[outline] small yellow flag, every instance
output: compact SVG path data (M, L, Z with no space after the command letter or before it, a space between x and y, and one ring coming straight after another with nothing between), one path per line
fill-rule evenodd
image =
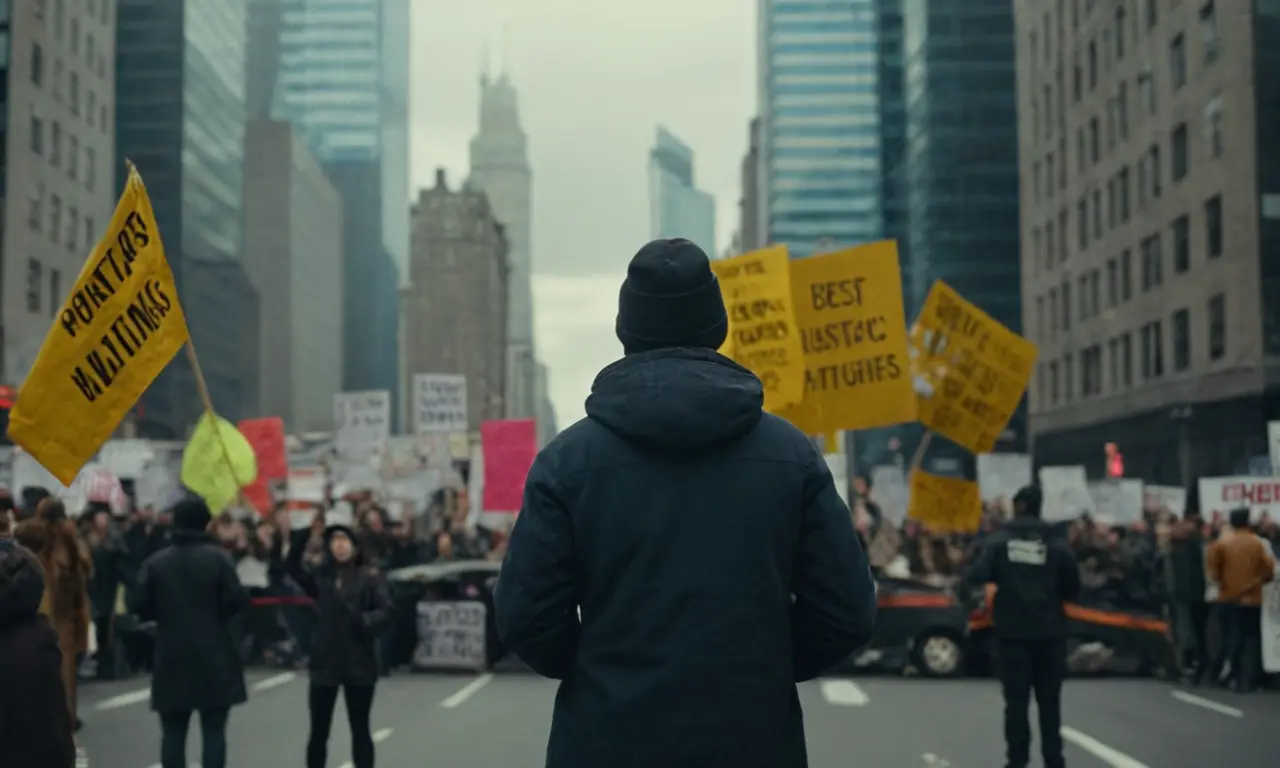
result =
M48 333L10 414L8 435L65 486L69 486L85 463L94 456L140 397L188 339L188 328L148 196L138 171L131 166L126 184L104 237L93 250Z
M257 478L258 470L255 453L248 441L232 423L211 413L205 413L198 423L183 452L181 475L182 484L204 499L213 513L217 514L225 509L236 499L242 487L253 483Z

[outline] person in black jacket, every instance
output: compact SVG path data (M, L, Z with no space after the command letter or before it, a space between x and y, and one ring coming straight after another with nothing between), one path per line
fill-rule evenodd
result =
M996 590L993 609L994 631L999 643L998 667L1005 700L1005 732L1008 768L1026 768L1030 759L1031 736L1028 713L1032 691L1036 698L1045 768L1061 768L1065 765L1061 736L1061 690L1065 675L1065 641L1067 629L1064 603L1078 598L1080 590L1079 570L1073 553L1065 541L1053 535L1049 526L1041 520L1042 495L1039 489L1028 485L1013 497L1014 518L990 538L968 578L975 584L995 584Z
M626 355L599 373L586 404L587 418L566 429L538 455L527 477L523 502L495 590L496 623L504 645L540 675L561 680L547 750L548 768L802 768L808 763L797 684L819 675L869 641L875 616L875 589L867 561L830 472L806 435L782 419L763 412L763 384L756 375L716 352L727 337L727 312L707 257L695 244L679 239L654 241L636 253L621 290L616 330Z
M391 622L391 601L382 579L375 569L363 565L352 529L342 523L323 527L323 512L317 514L312 536L305 546L290 548L289 571L316 604L318 618L310 663L309 709L311 722L306 755L306 768L326 768L327 748L339 688L343 692L351 733L353 768L374 768L375 751L371 730L371 710L380 669L376 645L378 632Z
M0 530L0 755L4 768L71 768L76 764L77 753L73 735L74 724L67 706L62 674L62 658L58 636L50 620L39 612L44 590L44 578L38 558ZM0 522L0 529L8 529L7 512Z
M230 557L206 531L212 518L205 502L189 499L174 507L172 545L155 553L142 564L132 598L132 610L142 621L155 620L154 667L151 684L151 708L161 716L161 768L186 768L186 741L192 712L199 712L202 738L202 765L206 768L223 768L226 764L226 728L230 708L248 700L234 620L248 610L248 596L240 584Z

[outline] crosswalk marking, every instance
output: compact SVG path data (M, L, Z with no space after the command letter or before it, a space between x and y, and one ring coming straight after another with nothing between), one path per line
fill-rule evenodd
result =
M822 680L820 686L823 697L828 703L837 706L866 706L870 701L868 695L854 682L847 680Z

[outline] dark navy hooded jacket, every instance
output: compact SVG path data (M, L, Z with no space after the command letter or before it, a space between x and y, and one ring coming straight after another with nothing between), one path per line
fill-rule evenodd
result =
M798 768L806 764L802 717L795 684L815 677L869 641L875 614L874 584L849 514L823 461L806 436L782 419L762 413L762 385L755 375L709 349L666 349L626 357L600 372L586 405L588 417L567 429L539 454L529 474L522 507L495 592L497 623L503 643L538 673L560 680L546 762L548 768Z

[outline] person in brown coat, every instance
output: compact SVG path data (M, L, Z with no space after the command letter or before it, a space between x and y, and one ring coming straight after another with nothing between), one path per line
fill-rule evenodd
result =
M90 606L87 589L92 576L92 561L87 547L80 538L74 525L68 518L62 502L52 496L40 501L35 517L20 524L15 531L15 539L38 556L45 576L44 593L39 612L49 617L58 633L62 657L63 677L68 708L74 722L77 711L77 658L87 651L90 626Z
M1223 658L1230 663L1230 678L1234 688L1241 692L1252 690L1256 685L1257 676L1260 670L1261 612L1263 586L1274 578L1275 560L1264 543L1252 530L1249 519L1250 511L1246 508L1232 511L1229 520L1233 533L1218 539L1207 550L1205 560L1207 575L1219 586L1219 600L1224 629Z
M76 760L72 721L67 708L61 673L61 655L56 634L48 618L38 613L45 585L38 558L7 536L6 515L0 521L0 681L0 750L5 768L72 768Z

